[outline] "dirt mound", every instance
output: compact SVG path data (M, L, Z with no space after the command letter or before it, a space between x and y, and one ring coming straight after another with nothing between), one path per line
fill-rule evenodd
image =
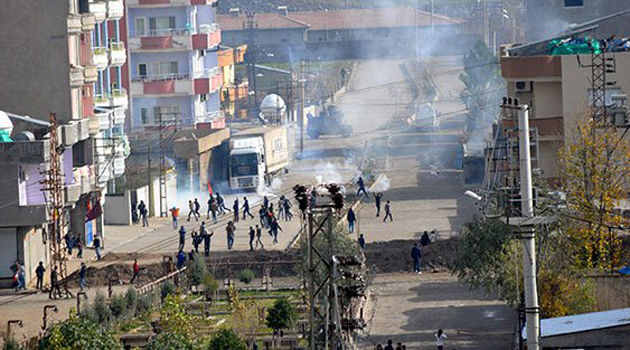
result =
M386 242L377 242L366 245L365 253L368 265L376 268L378 272L385 273L413 271L413 261L411 257L411 250L415 241L413 240L395 240ZM426 247L422 247L422 264L424 268L428 268L435 269L439 271L447 270L453 263L456 257L458 243L458 239L439 240Z

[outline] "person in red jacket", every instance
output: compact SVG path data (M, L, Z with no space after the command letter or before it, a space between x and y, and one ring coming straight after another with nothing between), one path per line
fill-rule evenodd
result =
M134 259L133 268L133 276L130 282L130 284L134 284L133 283L139 275L140 270L139 265L137 259Z

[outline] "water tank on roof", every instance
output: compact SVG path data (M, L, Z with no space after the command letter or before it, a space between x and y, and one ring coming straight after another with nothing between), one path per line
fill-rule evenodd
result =
M6 112L0 111L0 131L4 131L9 135L11 134L14 126Z
M275 94L270 94L265 97L262 102L260 108L266 119L272 122L286 122L286 105L284 100L279 95Z

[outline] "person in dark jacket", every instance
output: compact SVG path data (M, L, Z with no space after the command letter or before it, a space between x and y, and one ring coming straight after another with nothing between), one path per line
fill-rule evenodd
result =
M356 215L353 209L351 208L350 208L347 213L348 229L350 234L353 234L355 230Z
M251 214L250 210L250 206L247 197L243 197L243 220L247 219L246 218L246 215L250 215L248 216L253 219L255 217Z
M54 266L51 272L50 279L51 286L49 292L49 299L57 298L55 294L59 297L63 297L59 286L57 267L58 266Z
M365 248L365 244L366 244L365 238L363 234L360 234L359 239L358 237L358 242L359 246L363 249Z
M256 236L256 232L253 227L250 226L249 229L249 241L250 251L253 251L254 249L254 245L253 247L255 236Z
M94 238L93 245L95 249L95 253L97 257L97 260L101 260L101 241L100 237L97 236Z
M239 201L237 197L234 201L233 206L234 222L238 222L239 220Z
M419 248L417 243L414 243L414 247L413 247L411 252L411 256L414 262L414 272L417 272L418 274L422 274L421 269L421 258L422 254L420 248Z
M425 247L431 244L431 240L429 236L427 231L424 231L423 235L421 236L420 243L422 247Z
M86 278L87 270L86 264L82 262L81 265L81 267L79 273L79 286L81 291L83 291L87 286Z
M383 196L383 194L379 192L380 193L377 193L373 194L375 199L376 214L376 218L380 216L381 204L381 200Z
M43 288L43 282L44 274L46 270L43 264L44 263L40 261L38 267L37 267L35 272L36 272L37 281L36 288L40 290Z
M179 232L179 244L178 251L183 251L185 246L186 232L186 230L184 226L181 226Z

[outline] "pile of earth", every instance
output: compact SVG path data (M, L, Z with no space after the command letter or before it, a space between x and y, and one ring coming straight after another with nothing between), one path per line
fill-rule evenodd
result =
M365 253L368 266L375 268L377 273L388 273L413 271L413 261L411 257L411 251L416 240L394 240L386 242L377 242L366 245ZM436 271L446 271L454 263L459 242L457 239L449 239L436 241L426 247L422 247L422 264L425 269L430 269Z

